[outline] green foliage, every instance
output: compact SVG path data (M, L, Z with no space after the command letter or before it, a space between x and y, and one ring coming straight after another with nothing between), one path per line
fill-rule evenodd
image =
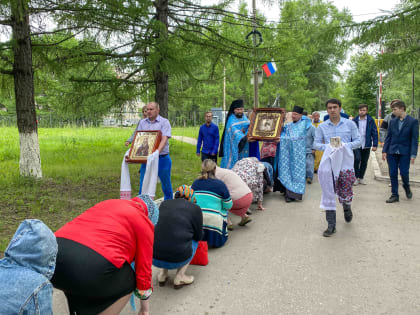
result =
M132 85L127 85L119 81L114 65L105 58L97 58L93 60L86 57L87 53L105 51L94 39L86 38L80 41L74 38L66 39L70 33L58 33L35 38L33 52L37 70L35 72L36 99L38 107L44 111L53 111L58 115L64 118L79 119L98 119L113 109L121 108L126 102L134 98L137 93ZM63 42L57 45L47 46L58 42Z
M411 114L413 109L419 107L420 97L420 89L418 88L420 85L420 64L411 65L410 63L405 65L401 65L390 70L385 73L383 81L383 99L388 103L393 99L397 98L402 100L406 103L407 107L407 112ZM414 86L414 100L413 97L413 89L412 76L413 70L415 75ZM390 112L389 107L386 111Z
M420 34L420 0L405 0L400 3L390 15L385 15L369 21L362 23L358 26L359 36L355 39L355 43L365 46L373 44L378 45L383 49L384 53L378 57L379 62L382 69L390 69L399 66L403 66L407 64L413 64L417 63L420 57L420 51L418 34Z
M347 43L341 26L352 20L348 12L340 12L327 1L300 0L286 3L280 17L280 23L267 23L263 15L258 13L258 29L262 34L264 41L257 49L253 48L252 40L245 38L252 29L252 21L245 5L241 5L237 14L224 11L225 3L218 6L205 6L185 1L170 1L168 11L169 27L167 36L160 36L164 26L154 18L154 3L150 1L134 1L108 0L104 1L57 1L51 15L61 30L56 30L51 34L43 32L33 32L33 50L36 86L36 100L40 109L73 118L96 118L112 108L119 108L126 101L141 95L144 100L154 98L154 91L150 89L157 68L169 73L169 102L171 110L179 112L203 110L212 107L222 107L224 70L226 74L226 104L239 97L243 98L248 106L253 106L253 87L250 83L251 73L255 64L261 70L262 63L275 59L279 70L273 77L265 78L260 91L260 105L265 106L272 103L280 94L280 105L288 108L296 104L304 105L308 110L317 109L335 86L333 75L337 73L337 65L343 61ZM49 1L33 0L29 4L33 12L41 11L49 5Z
M212 24L215 29L219 28L220 35L228 38L234 43L227 53L220 52L225 48L218 47L218 50L208 46L204 49L196 46L186 46L189 58L196 61L190 72L171 77L170 84L170 109L177 117L186 111L206 110L212 107L222 107L224 68L226 75L226 102L228 107L231 101L237 98L243 98L248 109L253 106L254 89L250 82L254 64L260 69L263 64L274 59L279 70L270 78L264 77L259 94L260 106L272 105L278 94L280 97L280 106L290 109L295 104L303 105L309 111L320 108L325 100L336 86L333 76L338 73L337 67L344 59L348 44L341 26L351 21L351 16L346 12L340 12L332 5L324 1L301 0L285 3L279 23L266 23L264 16L259 15L259 30L262 34L264 41L254 52L251 40L246 41L245 37L252 29L251 22L238 20L234 15L226 15L221 22ZM239 8L239 14L249 16L244 5ZM208 37L214 36L212 32L207 32Z
M378 76L377 78L378 69L375 60L375 58L367 53L362 53L351 57L351 67L346 82L346 96L343 105L346 112L354 116L358 115L358 106L361 104L367 104L369 109L369 115L376 116L375 107L376 109L376 93L378 89Z

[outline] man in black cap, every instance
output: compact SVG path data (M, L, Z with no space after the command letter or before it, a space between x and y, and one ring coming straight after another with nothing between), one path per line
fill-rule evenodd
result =
M281 135L281 139L277 149L278 155L278 179L280 182L280 191L284 192L286 202L301 200L305 190L306 160L306 138L308 130L310 129L312 125L310 119L305 116L302 116L303 108L299 106L294 106L292 113L292 123L286 124L283 129Z
M241 159L249 156L249 145L246 138L250 121L248 119L244 114L244 107L242 99L237 99L232 102L227 116L223 133L219 152L219 156L222 157L221 163L221 167L224 168L232 169L236 162Z

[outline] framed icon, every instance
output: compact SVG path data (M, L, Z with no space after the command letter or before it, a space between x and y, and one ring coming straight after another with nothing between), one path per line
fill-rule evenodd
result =
M248 134L248 140L259 140L270 141L279 140L281 131L286 113L284 108L254 108L251 118L250 123Z
M160 143L162 136L161 131L155 130L149 131L137 131L134 137L128 156L125 160L129 163L147 163L147 157L155 151L158 147Z

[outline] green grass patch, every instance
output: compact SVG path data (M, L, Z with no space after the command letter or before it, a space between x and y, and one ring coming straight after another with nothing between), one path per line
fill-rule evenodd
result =
M199 129L200 127L198 126L196 127L187 127L189 128L176 127L172 128L171 133L172 131L172 135L188 137L196 139L198 138Z
M189 127L185 128L181 127L176 127L172 128L172 135L179 136L183 136L192 138L197 139L198 137L200 126L195 126L197 127ZM223 124L219 126L219 130L220 138L221 138L224 128Z
M132 132L133 128L63 128L39 129L39 137L43 178L39 180L19 176L19 137L17 128L3 127L0 131L2 135L0 139L0 188L2 192L0 196L0 252L3 252L20 222L28 218L36 218L42 220L54 231L87 209L100 201L108 199L119 198L120 176L122 159L127 148L123 145ZM183 184L191 184L198 176L200 169L201 161L195 154L195 147L191 145L174 140L170 140L170 150L172 162L172 185L174 189ZM132 163L129 167L133 195L139 191L139 165ZM156 192L158 198L163 196L159 183ZM184 132L191 134L189 130Z

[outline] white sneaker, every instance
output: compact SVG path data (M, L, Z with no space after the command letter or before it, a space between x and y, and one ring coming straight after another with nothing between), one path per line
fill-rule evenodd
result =
M359 184L363 185L367 185L367 183L363 180L365 179L359 179Z
M353 185L354 186L360 185L359 184L359 180L357 177Z

